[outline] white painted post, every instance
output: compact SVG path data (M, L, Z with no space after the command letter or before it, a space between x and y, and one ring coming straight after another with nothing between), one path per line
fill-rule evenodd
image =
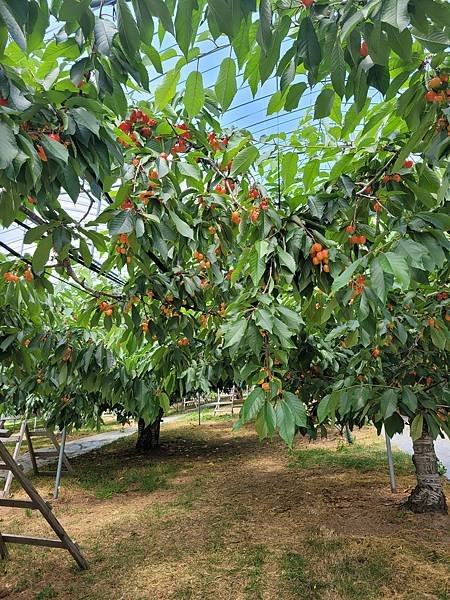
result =
M390 482L391 492L395 494L397 490L396 485L394 466L393 459L391 443L391 440L385 430L386 447L389 471Z

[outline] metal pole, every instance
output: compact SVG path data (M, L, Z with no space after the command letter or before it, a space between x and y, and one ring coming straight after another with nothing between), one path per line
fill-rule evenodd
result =
M391 440L385 430L386 447L389 470L391 493L396 493L397 490L396 485L394 466L393 459L391 443Z
M64 462L65 443L66 439L66 428L64 427L62 431L59 456L58 461L56 476L53 497L56 501L57 497L58 499L61 478L63 462Z
M198 425L202 424L201 423L201 411L200 398L200 394L197 394L198 408Z

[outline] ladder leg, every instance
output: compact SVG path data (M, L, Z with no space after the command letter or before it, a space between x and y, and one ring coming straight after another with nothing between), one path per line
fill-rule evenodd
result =
M1 532L0 535L0 558L3 559L7 559L8 557L8 552L6 544L3 539Z
M21 424L19 432L19 436L12 456L15 461L18 459L25 432L25 428L27 423L26 416ZM11 488L13 477L13 475L9 470L6 480L2 496L6 498L9 497L10 488Z
M39 470L37 464L36 458L34 453L34 449L32 443L31 437L29 431L28 425L26 422L25 429L25 435L32 465L34 474L39 476Z

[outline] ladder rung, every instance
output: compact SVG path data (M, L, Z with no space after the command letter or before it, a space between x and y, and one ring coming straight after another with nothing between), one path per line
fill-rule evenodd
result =
M20 500L5 498L0 498L0 506L16 508L28 508L33 510L38 508L32 501L28 500Z
M34 451L34 455L37 457L44 458L50 457L49 458L57 457L59 456L59 452L55 450L49 450L47 451Z
M11 467L3 463L0 463L0 471L10 471L11 469Z
M12 430L4 429L0 429L0 438L9 438L12 434Z
M29 436L35 436L33 437L43 436L48 437L48 431L44 429L38 429L34 430L29 430L28 432Z
M49 547L58 548L65 548L66 546L60 540L54 539L34 537L17 535L13 535L2 533L3 541L7 543L12 543L28 545L32 545Z

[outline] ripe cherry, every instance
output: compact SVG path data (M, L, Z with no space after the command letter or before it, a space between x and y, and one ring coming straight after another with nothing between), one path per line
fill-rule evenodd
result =
M407 159L409 160L404 161L404 165L403 163L404 168L412 168L414 164L413 160Z
M160 158L162 159L166 159L168 158L168 154L164 152L160 154Z
M237 211L233 211L231 214L231 221L235 224L240 224L241 220L241 218L238 212Z
M355 232L355 227L351 224L346 227L346 233L350 235L354 234Z
M379 348L377 347L376 347L372 349L371 353L374 358L378 358L380 356L381 352Z
M367 57L369 53L367 44L365 40L363 40L359 51L360 56L364 57L363 58Z

